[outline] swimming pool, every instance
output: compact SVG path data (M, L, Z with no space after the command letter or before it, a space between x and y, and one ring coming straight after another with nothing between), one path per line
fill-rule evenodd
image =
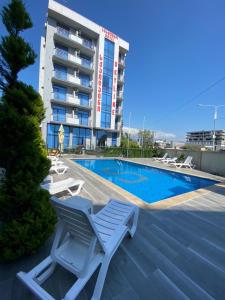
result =
M152 203L171 197L192 191L212 185L216 183L216 181L183 174L179 173L137 164L129 162L113 159L108 159L104 160L98 159L89 159L85 160L75 160L75 162L101 176L140 198L148 203Z

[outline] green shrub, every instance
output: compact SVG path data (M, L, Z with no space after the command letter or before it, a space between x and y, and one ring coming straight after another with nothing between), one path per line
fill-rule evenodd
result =
M34 63L36 55L30 46L20 35L21 32L31 27L32 23L28 14L21 0L12 0L10 4L2 9L2 20L9 34L9 35L3 38L0 47L0 84L2 91L2 97L0 103L0 155L1 167L6 168L6 175L4 180L0 187L0 261L7 261L15 259L26 254L34 253L44 242L49 235L53 232L56 219L54 211L49 200L49 193L39 188L40 184L47 175L50 167L50 162L47 158L47 152L43 143L39 126L44 117L44 111L43 102L39 94L30 86L18 81L18 74L21 70Z

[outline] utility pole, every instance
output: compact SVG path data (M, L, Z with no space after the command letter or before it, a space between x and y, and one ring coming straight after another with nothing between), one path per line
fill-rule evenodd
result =
M216 122L218 115L218 109L221 107L225 107L225 105L221 105L209 104L197 104L201 107L212 107L214 108L214 112L213 127L213 151L215 151L215 147L216 133Z

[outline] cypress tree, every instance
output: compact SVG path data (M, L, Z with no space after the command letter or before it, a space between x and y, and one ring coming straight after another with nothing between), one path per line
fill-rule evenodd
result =
M6 169L5 176L1 182L0 187L0 261L6 261L13 260L21 256L34 253L44 242L49 236L53 232L56 219L54 211L49 201L49 193L40 188L40 184L47 175L50 167L50 162L47 158L47 152L41 136L40 128L40 124L44 117L44 112L43 102L39 94L35 91L33 87L18 80L18 73L34 63L36 56L31 46L25 41L21 35L23 31L32 27L32 22L29 15L26 10L24 4L21 0L12 0L9 4L3 7L1 15L3 23L9 35L1 38L0 51L0 87L2 91L0 102L0 166Z

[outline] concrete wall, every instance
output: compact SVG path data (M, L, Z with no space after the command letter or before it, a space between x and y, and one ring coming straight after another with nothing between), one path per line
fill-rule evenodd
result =
M163 151L168 153L170 157L178 157L182 154L184 154L186 158L189 155L193 157L193 161L196 168L202 171L221 176L225 176L225 152L221 152L201 151L190 151L186 150L168 149L163 149L165 150Z

